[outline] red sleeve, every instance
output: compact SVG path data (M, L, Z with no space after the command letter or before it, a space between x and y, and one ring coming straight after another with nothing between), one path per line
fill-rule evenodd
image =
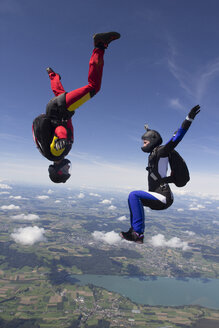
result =
M62 126L58 126L55 130L55 135L60 139L67 139L67 130Z

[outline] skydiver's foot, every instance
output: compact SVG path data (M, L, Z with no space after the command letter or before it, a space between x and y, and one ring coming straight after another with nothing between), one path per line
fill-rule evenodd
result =
M54 70L52 68L48 67L47 66L46 70L49 75L50 75L52 72L54 76L57 74L58 75L60 80L61 80L61 78L60 74L54 72Z
M140 234L134 231L133 228L131 228L126 232L120 232L120 236L124 239L128 241L132 241L137 243L139 244L143 244L144 239L144 235L142 234Z
M105 33L100 33L94 34L93 38L94 40L94 47L102 49L106 49L107 48L109 43L115 40L120 38L120 34L116 32L109 32Z
M53 73L55 73L52 68L48 67L47 66L46 70L48 74Z

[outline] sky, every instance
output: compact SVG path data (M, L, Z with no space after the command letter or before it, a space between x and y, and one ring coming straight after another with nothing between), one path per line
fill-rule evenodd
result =
M1 151L0 178L2 183L12 182L54 185L49 179L47 170L50 163L38 152L33 141L31 127L34 118L45 111L46 105L53 95L45 68L50 66L62 76L62 82L67 92L87 84L88 64L93 47L92 35L99 32L116 31L121 34L121 39L111 43L105 53L105 62L101 90L96 96L76 110L73 120L75 132L75 142L68 157L72 163L72 176L65 186L79 186L84 185L101 187L147 189L147 180L145 168L147 164L147 155L141 151L141 137L144 132L144 124L148 123L149 127L160 132L164 142L168 141L184 120L191 108L197 104L201 105L201 111L177 149L187 163L190 171L191 180L184 190L212 194L219 194L219 174L218 170L219 154L219 95L218 91L219 79L219 4L217 0L138 0L134 1L120 0L79 0L40 0L36 1L22 0L0 0L0 24L1 94L0 147Z

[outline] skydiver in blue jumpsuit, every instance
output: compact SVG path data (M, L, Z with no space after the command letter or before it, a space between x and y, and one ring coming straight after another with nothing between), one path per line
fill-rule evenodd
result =
M162 139L160 135L157 131L147 129L147 132L142 136L143 144L142 151L150 154L148 160L148 184L149 190L148 192L137 190L138 191L133 191L129 194L128 201L130 213L130 220L131 228L126 232L121 232L120 236L127 240L142 244L144 239L145 221L144 210L144 206L151 208L153 210L161 210L166 209L172 205L173 201L173 195L168 183L162 183L159 179L167 176L168 164L169 161L168 156L174 149L182 139L188 130L195 117L200 111L200 105L193 107L179 129L174 134L172 138L164 145L162 145ZM154 158L153 154L156 150L156 163L153 162Z

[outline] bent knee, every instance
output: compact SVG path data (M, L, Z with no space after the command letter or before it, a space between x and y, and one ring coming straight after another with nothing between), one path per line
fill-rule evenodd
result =
M129 198L129 199L134 198L138 197L137 198L141 197L138 195L138 191L132 191L131 193L130 191Z

